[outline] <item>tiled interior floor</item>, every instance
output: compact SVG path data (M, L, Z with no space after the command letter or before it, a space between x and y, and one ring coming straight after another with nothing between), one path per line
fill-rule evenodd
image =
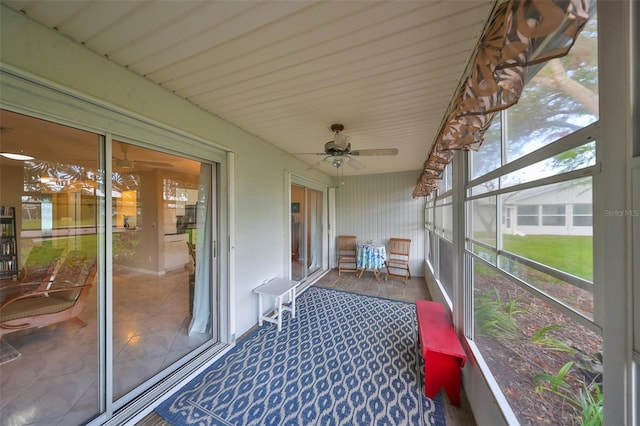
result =
M54 326L25 330L5 335L2 339L22 353L18 358L0 366L0 425L72 425L84 423L98 412L98 356L96 288L95 284L81 316L86 326L70 321ZM113 282L114 325L113 329L114 393L117 397L123 395L202 344L208 336L187 336L190 317L188 310L188 272L180 270L161 276L132 274L115 276Z
M366 272L360 279L355 273L343 273L339 277L336 269L332 270L313 285L340 290L414 303L416 299L430 299L428 289L423 277L415 277L406 282L390 279L386 282L382 276L378 281L371 272ZM475 426L475 422L465 395L462 395L460 408L452 406L447 399L446 394L441 393L445 408L445 416L446 424L450 426ZM139 426L165 426L170 425L156 414L152 412L136 425Z

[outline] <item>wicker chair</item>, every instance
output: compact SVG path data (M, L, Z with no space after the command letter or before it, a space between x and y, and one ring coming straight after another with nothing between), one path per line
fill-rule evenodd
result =
M87 255L77 251L71 251L64 259L53 279L45 288L40 288L11 297L0 304L0 336L20 330L42 327L73 319L83 325L87 325L77 317L82 311L97 271L96 257Z

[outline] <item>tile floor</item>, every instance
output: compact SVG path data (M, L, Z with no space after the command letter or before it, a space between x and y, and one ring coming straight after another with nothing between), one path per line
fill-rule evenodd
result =
M98 356L96 292L94 287L81 316L86 326L70 321L54 326L15 332L4 336L4 340L22 354L13 361L0 365L0 425L69 425L82 424L98 412ZM160 277L147 275L120 275L114 278L113 304L114 308L113 346L114 392L116 398L123 395L205 342L208 336L189 337L186 332L190 319L188 308L188 272L180 270Z

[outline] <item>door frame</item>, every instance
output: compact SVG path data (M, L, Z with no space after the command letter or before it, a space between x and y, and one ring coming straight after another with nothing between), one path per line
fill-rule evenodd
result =
M285 203L284 207L285 227L286 231L284 246L287 248L283 268L286 277L292 280L291 253L292 248L291 239L292 235L291 220L291 205L292 201L291 192L291 185L296 185L322 192L322 229L321 233L322 243L321 267L315 272L301 280L301 284L311 282L327 272L329 268L329 221L328 217L329 211L329 186L294 174L290 172L286 172L285 181Z

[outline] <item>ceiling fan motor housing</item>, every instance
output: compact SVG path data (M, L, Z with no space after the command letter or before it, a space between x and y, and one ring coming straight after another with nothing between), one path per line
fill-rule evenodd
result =
M340 132L344 130L344 125L342 124L332 124L330 127L331 131L334 133Z
M336 145L334 141L330 141L325 144L325 153L328 155L342 155L349 154L351 150L351 145L349 142L344 149Z

